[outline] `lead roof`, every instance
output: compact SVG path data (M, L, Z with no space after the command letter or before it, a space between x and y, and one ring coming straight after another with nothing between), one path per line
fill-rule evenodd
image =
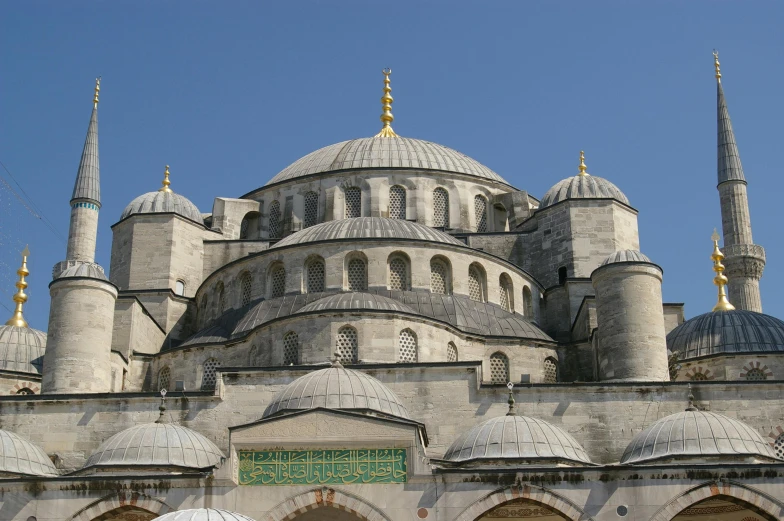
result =
M100 185L99 162L98 137L97 106L95 106L92 111L87 133L71 200L72 202L76 200L85 200L90 201L100 206Z

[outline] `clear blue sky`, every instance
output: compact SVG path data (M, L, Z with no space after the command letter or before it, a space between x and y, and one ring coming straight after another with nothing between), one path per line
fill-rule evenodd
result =
M784 304L778 296L784 281L784 247L780 241L784 203L781 188L784 108L780 100L784 76L784 2L521 2L204 2L5 2L0 13L0 158L63 237L67 236L70 197L89 118L94 76L103 75L99 121L103 209L100 218L98 260L108 271L112 226L130 199L159 187L164 164L171 164L172 187L209 213L215 196L236 197L260 186L294 160L322 146L378 132L383 67L391 67L396 131L402 135L435 141L464 152L498 172L512 184L540 198L557 180L576 174L578 151L584 148L589 171L617 183L638 210L642 251L664 267L664 301L685 302L687 317L708 311L715 301L710 258L712 229L721 225L716 184L716 103L711 50L720 49L725 90L749 187L754 240L767 249L768 263L761 285L765 312L784 318ZM0 295L9 308L17 256L11 250L29 241L31 251L28 319L33 327L47 328L51 266L65 256L65 244L16 202L3 195Z

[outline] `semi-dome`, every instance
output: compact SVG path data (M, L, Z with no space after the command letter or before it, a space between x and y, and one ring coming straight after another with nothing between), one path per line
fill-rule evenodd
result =
M467 462L471 461L511 459L520 460L538 460L561 461L565 463L590 464L590 460L582 446L570 435L558 427L539 419L515 415L507 415L487 420L475 426L459 436L445 453L444 459L453 462Z
M749 457L770 460L777 460L774 450L755 429L742 422L720 414L690 408L685 411L667 416L657 421L635 436L624 452L620 462L624 464L646 463L674 458L693 459L700 461L705 459Z
M397 300L380 295L360 292L352 292L348 293L339 293L331 295L310 303L301 308L297 313L304 313L321 311L342 310L396 311L406 313L417 314L413 309Z
M199 469L219 466L224 456L215 444L204 436L190 429L178 425L161 423L148 423L131 427L114 435L104 442L89 458L85 467L135 467L140 466L151 467L169 466Z
M744 310L709 312L690 319L672 330L667 336L667 348L677 354L680 361L699 357L722 354L784 352L784 321L768 315Z
M203 220L201 213L195 204L185 197L177 193L162 191L154 191L141 195L128 204L122 213L120 220L136 214L159 213L174 213L193 221L202 224Z
M4 473L22 475L41 476L56 476L58 472L45 452L38 446L12 432L0 430L0 476Z
M376 136L341 142L317 150L299 159L273 177L266 185L270 185L312 175L338 171L365 169L393 169L432 170L469 175L509 185L503 178L492 170L464 154L442 145L417 139L398 137L392 138Z
M652 261L644 254L637 250L628 249L626 250L621 250L613 253L600 263L600 267L608 264L628 262L637 262L652 263Z
M273 399L264 412L263 417L268 417L282 411L306 410L316 408L371 410L398 417L409 418L409 412L397 396L381 382L369 375L362 372L345 368L336 363L331 367L311 372L295 380L282 389Z
M40 374L41 372L47 337L45 332L28 327L22 327L3 324L0 328L0 369L13 372Z
M448 234L420 224L403 220L378 217L361 217L355 218L335 220L322 223L305 229L288 236L275 244L275 248L313 242L344 239L386 238L438 242L465 246L465 244Z
M189 509L170 512L156 518L151 521L254 521L251 518L228 510L205 508L198 508L196 509Z
M75 277L92 278L102 280L108 280L103 269L99 264L91 262L77 262L77 263L68 267L57 276L58 279L63 278Z

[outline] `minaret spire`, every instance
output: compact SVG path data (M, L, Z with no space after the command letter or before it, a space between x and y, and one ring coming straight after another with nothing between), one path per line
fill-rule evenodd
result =
M71 203L78 200L91 202L100 207L100 186L98 140L98 126L97 115L101 78L97 77L95 85L93 103L93 108L90 120L72 196Z
M390 81L389 77L393 71L389 68L384 68L382 72L384 76L384 94L381 99L383 111L380 117L383 124L382 130L374 137L398 137L391 126L394 117L391 112L391 107L393 100L391 93Z
M20 267L17 271L19 278L15 285L18 291L13 295L13 299L16 305L14 313L10 319L5 324L7 325L21 327L28 327L28 323L23 316L23 304L28 300L28 296L24 291L28 286L25 277L29 275L26 262L29 255L29 248L26 246L22 253L22 263Z

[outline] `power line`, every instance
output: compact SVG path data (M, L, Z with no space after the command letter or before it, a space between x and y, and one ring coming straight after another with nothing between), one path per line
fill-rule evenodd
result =
M28 211L31 215L42 222L63 244L65 241L64 237L58 232L54 224L48 219L25 191L7 167L0 160L0 165L17 186L22 194L24 194L24 198L18 194L11 185L0 176L0 180L6 189L11 192Z

